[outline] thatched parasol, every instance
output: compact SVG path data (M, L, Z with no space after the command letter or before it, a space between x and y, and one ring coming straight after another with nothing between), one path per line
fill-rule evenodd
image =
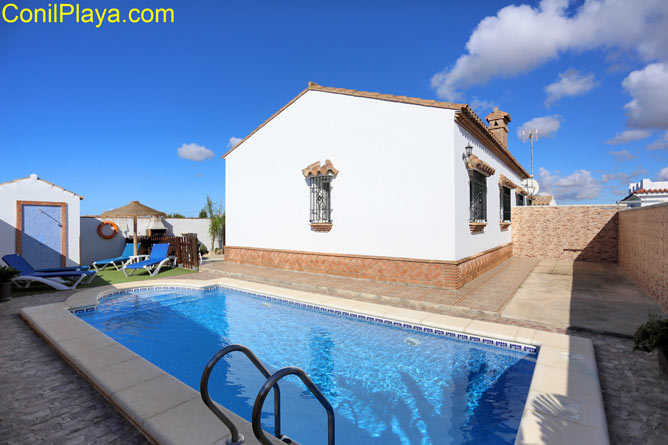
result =
M137 201L133 201L124 206L104 212L100 216L105 218L112 217L133 217L133 225L134 235L133 239L134 245L134 255L137 255L137 217L148 216L159 216L163 217L166 216L164 212L159 211L146 206Z

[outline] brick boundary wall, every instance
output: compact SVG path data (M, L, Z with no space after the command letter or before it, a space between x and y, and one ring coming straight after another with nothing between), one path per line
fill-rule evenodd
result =
M664 312L668 313L668 203L619 211L619 264L643 291L655 299Z
M618 262L618 218L617 214L621 207L614 205L583 205L581 206L543 206L513 207L512 214L513 255L520 257L559 259L598 262Z
M411 284L415 284L441 288L459 288L476 277L511 257L513 252L512 244L507 244L458 261L444 261L372 256L321 253L231 246L225 246L225 260L230 262L306 272Z

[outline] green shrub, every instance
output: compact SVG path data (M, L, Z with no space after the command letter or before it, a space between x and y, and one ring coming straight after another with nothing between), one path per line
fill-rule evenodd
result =
M9 282L14 278L20 275L19 271L11 267L5 266L0 266L0 282Z
M661 347L664 351L668 350L668 319L661 319L654 314L649 314L649 320L638 328L634 335L634 350L639 350L649 352L659 347Z

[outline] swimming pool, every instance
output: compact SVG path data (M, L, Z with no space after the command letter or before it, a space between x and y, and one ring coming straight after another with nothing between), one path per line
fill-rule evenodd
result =
M265 298L225 288L218 287L205 290L165 289L126 291L103 299L95 311L77 314L84 320L197 390L203 367L215 352L225 345L239 343L250 347L272 372L283 366L302 366L336 409L337 443L401 444L480 443L514 443L535 364L535 353L519 351L482 344L448 338L442 333L420 331L357 318ZM249 420L253 402L263 379L246 358L238 354L229 356L216 367L210 379L210 393L215 400ZM282 431L303 444L326 443L326 418L324 411L297 380L286 378L282 383ZM272 401L267 399L263 419L264 429L273 432Z

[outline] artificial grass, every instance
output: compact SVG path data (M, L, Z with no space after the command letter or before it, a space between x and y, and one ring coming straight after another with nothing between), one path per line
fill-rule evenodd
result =
M150 277L146 271L136 271L133 276L125 277L122 271L118 271L113 268L98 272L93 281L89 284L80 284L76 289L82 289L121 283L144 281L154 279L158 279L173 276L185 275L198 272L197 271L179 268L175 268L164 270L154 277ZM42 293L59 292L51 287L41 283L33 282L28 289L23 289L13 286L11 292L13 297L17 297Z

